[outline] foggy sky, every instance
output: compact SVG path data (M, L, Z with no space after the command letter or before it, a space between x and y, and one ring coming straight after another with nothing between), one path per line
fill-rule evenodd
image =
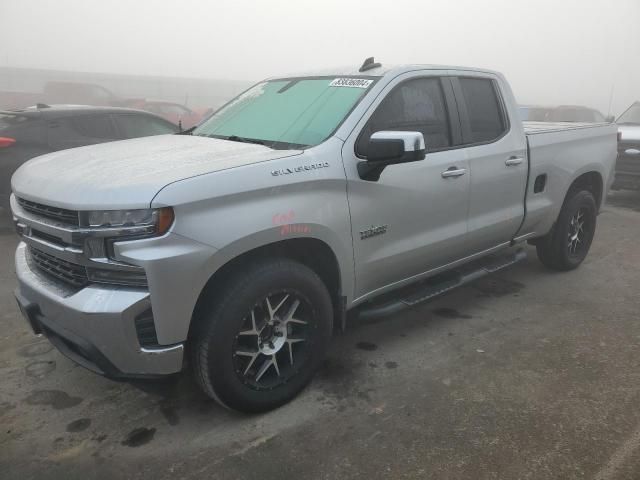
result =
M547 104L571 103L592 105L606 113L613 88L613 113L620 113L630 102L640 99L640 0L398 0L388 1L362 0L235 0L0 0L0 65L98 72L253 80L294 71L345 65L359 65L365 57L373 55L382 63L425 63L476 66L500 70L508 76L519 102Z

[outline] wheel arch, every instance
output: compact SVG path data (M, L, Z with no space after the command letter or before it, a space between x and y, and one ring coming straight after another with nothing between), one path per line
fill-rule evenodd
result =
M208 298L215 294L216 289L220 287L229 274L237 269L249 268L252 263L269 258L287 258L298 262L308 267L316 273L327 287L331 296L334 309L334 323L339 322L344 314L345 304L344 279L340 267L338 257L329 244L322 240L312 237L296 237L271 242L242 252L230 258L212 273L200 292L194 308L189 328L188 339L191 337L196 328L200 312ZM334 327L340 327L337 323Z
M603 201L604 191L604 183L602 174L596 170L592 170L580 174L574 179L567 190L563 203L574 193L581 190L585 190L592 193L596 201L596 205L599 211Z

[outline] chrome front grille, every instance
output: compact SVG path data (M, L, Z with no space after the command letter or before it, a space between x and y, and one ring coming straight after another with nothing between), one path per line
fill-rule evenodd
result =
M79 226L79 215L77 211L60 208L29 201L22 198L17 198L19 205L26 211L40 216L59 221L59 222L70 225Z
M79 225L78 219L82 216L81 212L62 209L36 203L13 197L11 201L16 229L22 240L29 246L30 262L34 270L43 273L65 285L80 289L91 284L103 284L146 288L147 284L145 271L142 267L115 260L110 256L109 246L114 240L140 238L146 231L133 227L111 228L88 227Z
M66 261L44 252L30 245L29 250L32 259L35 265L39 270L64 282L65 283L74 287L81 288L85 286L89 283L86 268L81 265Z

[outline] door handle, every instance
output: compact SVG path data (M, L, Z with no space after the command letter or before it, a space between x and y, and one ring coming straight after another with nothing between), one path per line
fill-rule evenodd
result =
M511 157L505 161L505 165L508 166L516 166L521 164L524 160L524 158L522 157Z
M634 148L630 148L624 151L626 152L623 152L627 155L640 155L640 150Z
M451 167L450 167L441 174L442 178L446 178L457 177L464 175L466 173L466 169L460 169L454 166L453 166Z

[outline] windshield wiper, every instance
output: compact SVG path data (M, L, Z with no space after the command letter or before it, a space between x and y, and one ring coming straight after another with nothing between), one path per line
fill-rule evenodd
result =
M197 125L184 130L179 130L181 131L174 133L177 135L191 135L193 131L194 131Z
M287 142L283 142L257 139L248 137L244 137L233 135L228 136L215 134L200 134L199 132L198 136L204 136L210 138L214 138L244 143L248 143L262 145L275 150L294 148L307 148L309 145L294 144Z
M224 139L237 142L245 143L249 143L267 146L265 142L261 140L246 137L242 137L235 135L231 135L226 137L221 137Z

